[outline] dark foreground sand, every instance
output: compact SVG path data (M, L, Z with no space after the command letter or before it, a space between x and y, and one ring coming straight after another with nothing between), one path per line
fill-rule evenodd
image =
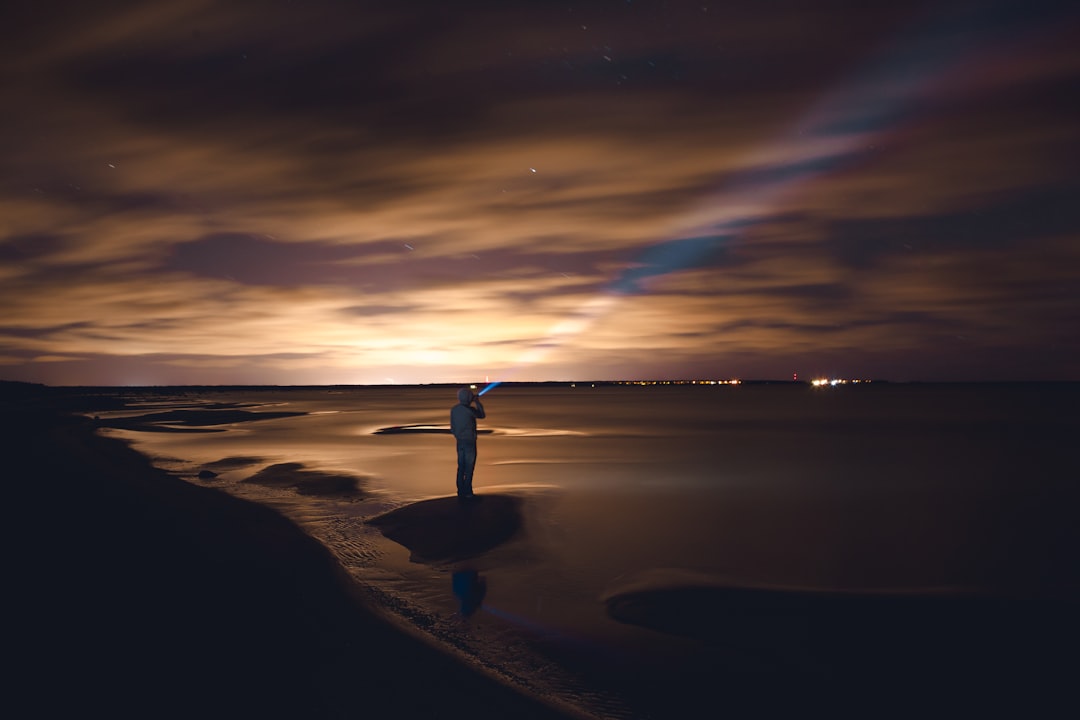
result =
M4 585L7 611L5 701L10 717L378 718L383 717L555 718L563 716L389 625L359 604L338 564L323 547L273 511L167 476L121 442L95 435L92 422L57 411L58 397L47 390L0 384L8 572Z

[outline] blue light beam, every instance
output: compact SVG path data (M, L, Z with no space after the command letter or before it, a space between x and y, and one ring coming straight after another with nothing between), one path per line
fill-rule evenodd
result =
M782 135L755 154L758 160L746 169L728 174L722 181L722 188L684 217L668 239L644 249L638 261L622 271L600 293L551 329L546 337L527 348L508 374L513 375L579 336L616 307L616 298L645 293L655 280L702 263L739 238L747 229L768 221L783 198L811 181L864 160L876 145L881 145L931 111L946 89L965 84L968 74L978 71L990 56L1007 56L1019 46L1038 42L1043 36L1067 25L1077 12L1018 10L1014 4L1000 0L990 0L967 9L947 9L910 25L851 78L826 92ZM478 394L483 395L502 383L502 379L489 384Z

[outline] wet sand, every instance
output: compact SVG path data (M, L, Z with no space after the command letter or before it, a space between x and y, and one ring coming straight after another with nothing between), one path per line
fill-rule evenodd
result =
M0 385L4 472L10 493L7 589L9 632L9 704L29 716L340 718L381 717L557 718L567 716L510 688L386 622L362 605L336 561L327 550L274 511L166 475L120 441L95 435L93 421L65 414L49 389Z
M474 557L509 540L522 528L522 517L520 509L521 499L511 495L491 493L478 495L465 499L454 497L437 498L414 503L369 520L369 524L378 527L383 535L410 550L410 559L415 562L442 563Z

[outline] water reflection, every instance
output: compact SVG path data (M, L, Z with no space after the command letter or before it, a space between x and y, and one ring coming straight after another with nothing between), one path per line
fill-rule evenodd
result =
M486 593L486 580L475 570L470 568L454 572L452 576L452 589L459 602L459 612L466 617L473 615L481 606Z

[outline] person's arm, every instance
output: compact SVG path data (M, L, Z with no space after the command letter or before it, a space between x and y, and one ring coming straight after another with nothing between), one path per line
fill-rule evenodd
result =
M475 411L477 418L482 419L486 417L486 413L478 395L474 395Z

